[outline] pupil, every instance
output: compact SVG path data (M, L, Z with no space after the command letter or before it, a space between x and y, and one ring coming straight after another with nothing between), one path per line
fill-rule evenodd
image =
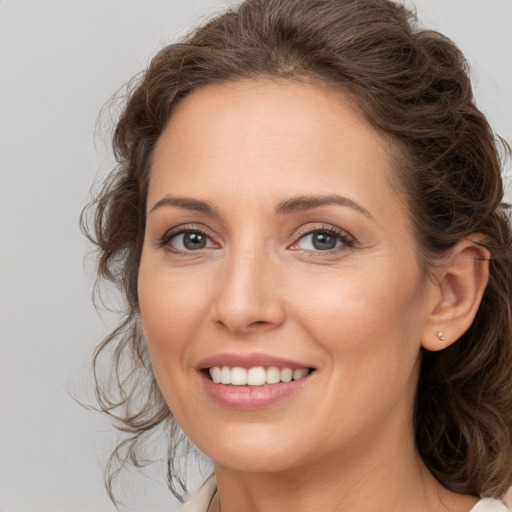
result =
M313 245L315 249L322 250L326 250L333 249L336 244L336 238L332 235L328 233L317 233L313 235Z
M206 246L206 237L199 233L186 233L183 240L184 245L187 249L194 250L201 249Z

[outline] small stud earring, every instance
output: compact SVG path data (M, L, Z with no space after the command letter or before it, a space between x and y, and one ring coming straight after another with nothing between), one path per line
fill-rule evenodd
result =
M437 334L437 336L438 340L443 341L445 341L444 333L443 331L439 331Z

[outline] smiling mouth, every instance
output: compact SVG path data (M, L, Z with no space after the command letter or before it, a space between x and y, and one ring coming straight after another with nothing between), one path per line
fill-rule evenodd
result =
M206 376L212 381L217 384L236 386L250 386L254 387L282 383L286 383L303 379L313 372L314 368L307 368L291 369L293 368L264 367L261 366L249 368L220 366L214 366L205 370Z

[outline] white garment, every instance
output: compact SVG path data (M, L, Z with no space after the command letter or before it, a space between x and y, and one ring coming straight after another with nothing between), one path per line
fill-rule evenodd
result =
M206 512L209 504L216 490L216 485L215 476L211 475L204 483L194 496L180 508L178 512ZM505 503L499 500L488 498L483 498L468 512L512 512L512 507L508 508Z
M194 496L181 507L178 512L206 512L209 504L216 490L216 483L215 476L211 475L202 485Z

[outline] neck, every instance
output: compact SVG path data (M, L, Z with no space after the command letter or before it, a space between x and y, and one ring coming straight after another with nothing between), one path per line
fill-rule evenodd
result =
M215 465L218 487L218 499L222 512L275 512L286 510L297 512L310 512L315 509L330 512L359 512L366 509L375 512L433 512L450 511L467 512L475 505L476 498L452 493L440 485L426 468L416 451L411 427L408 432L396 437L393 442L374 439L364 447L356 441L350 450L335 454L328 460L323 458L317 462L279 472L253 473Z

